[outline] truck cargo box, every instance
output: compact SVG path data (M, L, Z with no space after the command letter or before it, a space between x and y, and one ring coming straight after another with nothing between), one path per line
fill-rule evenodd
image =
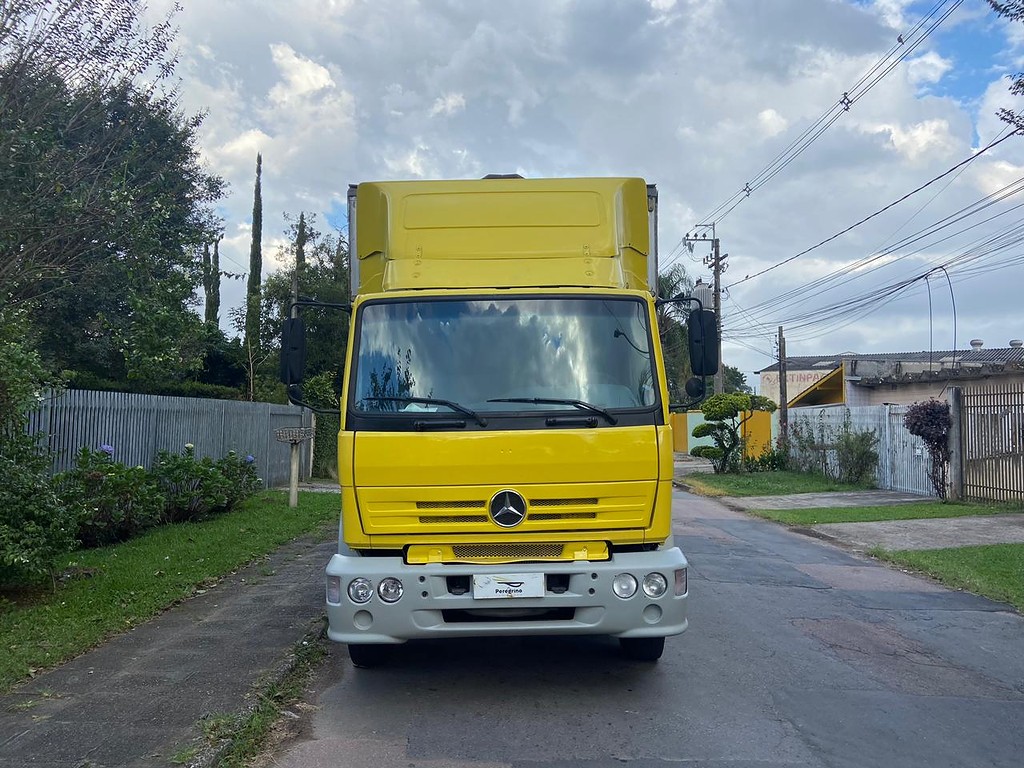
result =
M589 286L657 291L657 191L640 178L594 178L548 179L497 178L467 181L366 182L351 187L348 194L351 256L351 294L355 295L408 289Z

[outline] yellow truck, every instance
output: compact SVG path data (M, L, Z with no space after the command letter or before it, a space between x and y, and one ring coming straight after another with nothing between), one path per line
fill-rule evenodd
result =
M691 300L687 297L657 297L657 190L640 178L527 179L506 176L462 181L366 182L349 188L351 322L340 402L338 449L341 507L338 550L325 569L329 638L347 644L354 665L375 666L392 646L411 639L476 636L603 634L617 637L626 656L652 662L662 655L665 638L686 630L687 560L673 541L671 521L673 455L666 376L656 317L657 302ZM697 375L711 375L718 364L713 315L699 307L690 312L691 362ZM283 338L282 376L299 404L304 340L300 320L291 320Z

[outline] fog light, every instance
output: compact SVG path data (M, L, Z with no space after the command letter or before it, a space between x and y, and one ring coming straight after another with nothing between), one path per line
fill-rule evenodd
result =
M348 594L351 600L359 605L368 602L372 596L373 592L372 583L366 578L360 577L353 580L348 586Z
M683 568L675 571L675 595L680 596L686 594L687 590L687 569Z
M341 581L339 576L328 575L326 582L326 597L328 603L335 604L340 604L341 600Z
M383 601L389 603L397 602L402 596L404 591L402 583L399 579L392 577L387 577L382 580L378 586L378 594Z
M618 598L627 599L633 596L637 590L637 581L635 577L627 573L617 574L613 579L613 591Z
M648 597L657 598L663 595L667 590L667 579L660 573L655 572L647 574L644 578L642 586L644 592Z

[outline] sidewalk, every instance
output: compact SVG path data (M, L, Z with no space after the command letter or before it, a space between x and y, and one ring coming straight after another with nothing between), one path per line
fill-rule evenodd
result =
M323 569L337 543L304 536L148 622L0 697L0 768L28 766L105 768L109 766L169 766L174 757L201 743L201 719L238 712L248 704L255 683L281 674L288 666L290 651L305 638L316 639L322 629ZM206 765L201 756L188 765Z

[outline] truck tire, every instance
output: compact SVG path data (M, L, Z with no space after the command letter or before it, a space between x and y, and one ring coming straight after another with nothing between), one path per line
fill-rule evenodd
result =
M391 648L387 645L379 644L348 644L348 650L349 656L352 663L355 667L362 668L373 668L385 663L390 655Z
M662 656L665 643L665 637L645 637L641 638L619 638L620 647L625 656L631 659L650 662L655 662Z

